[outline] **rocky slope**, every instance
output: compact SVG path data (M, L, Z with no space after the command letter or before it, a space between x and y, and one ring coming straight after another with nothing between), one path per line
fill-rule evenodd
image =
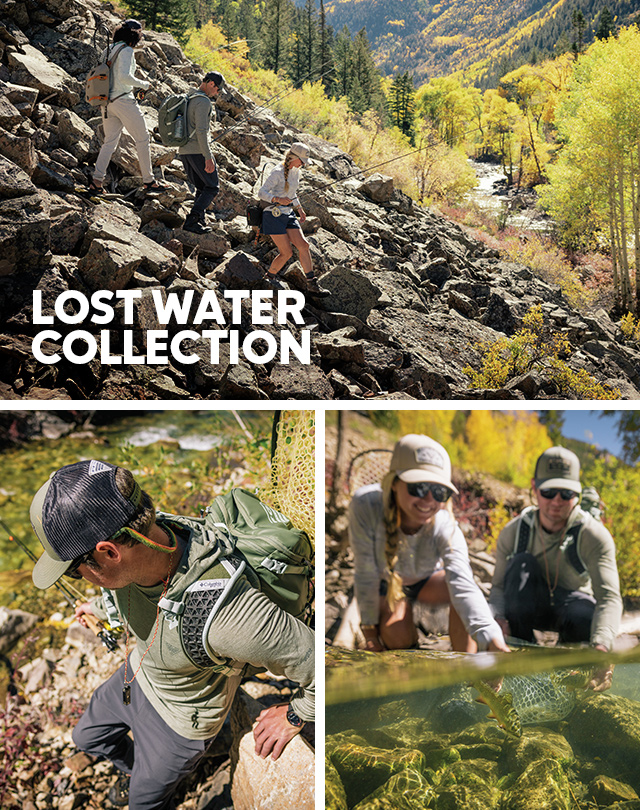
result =
M112 164L111 189L119 195L103 201L82 194L98 150L98 118L82 100L84 76L96 61L93 38L98 21L114 27L117 19L107 6L92 0L8 0L0 18L0 395L5 399L338 399L342 398L527 399L558 398L558 389L542 374L530 374L500 391L471 390L463 368L480 366L479 343L514 334L533 305L541 303L549 324L567 336L574 350L568 364L618 388L625 399L640 397L640 354L623 344L618 328L601 309L587 318L572 310L559 290L536 279L526 267L510 263L451 223L412 202L382 175L364 176L350 158L332 145L291 128L229 86L220 96L215 151L223 186L213 205L217 225L210 235L196 236L180 229L191 198L180 160L154 136L152 156L156 174L171 186L171 192L145 198L131 139L125 136ZM159 324L151 295L193 294L196 304L210 291L264 290L263 273L274 253L269 239L255 243L243 213L265 160L276 162L293 140L302 140L311 147L311 169L304 172L303 194L314 263L331 297L306 301L304 325L286 324L297 338L302 328L311 330L311 364L233 362L224 343L219 362L212 362L206 344L195 340L190 348L198 362L148 365L99 361L42 363L33 358L32 339L43 327L33 323L33 290L42 291L42 314L52 316L55 299L69 291L89 295L96 290L142 290L133 325L134 354L148 351L148 330L168 329L171 335L185 326ZM140 74L153 82L143 108L150 130L156 125L158 104L172 91L184 91L202 76L169 35L149 32L137 57ZM125 315L121 306L108 330L114 357L124 353ZM80 325L55 322L61 337L79 328L98 336L103 327L86 320ZM293 261L286 272L285 287L305 289L299 265ZM244 300L239 328L243 336L252 331L251 312ZM42 344L46 355L59 351L62 338ZM220 301L225 316L229 316L230 301ZM207 325L187 326L200 333Z
M62 648L48 648L30 661L28 651L41 632L38 617L25 611L0 608L0 691L2 698L0 722L3 732L3 758L0 770L0 806L5 810L72 810L80 807L102 809L115 806L107 799L109 789L117 782L119 773L109 761L94 761L74 746L71 732L95 689L111 675L124 660L124 643L112 654L88 631L77 623L70 624ZM246 680L237 694L227 721L197 769L182 782L176 791L177 810L253 810L257 807L277 807L283 810L314 810L314 744L315 724L310 724L286 747L278 761L263 760L255 754L252 727L259 712L267 706L290 699L291 682L265 673ZM57 613L45 623L59 626L70 623ZM29 634L22 652L14 652L14 641Z

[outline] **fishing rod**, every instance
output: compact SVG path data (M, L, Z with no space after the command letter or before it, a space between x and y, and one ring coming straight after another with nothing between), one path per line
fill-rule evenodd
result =
M389 164L396 161L424 151L435 146L447 143L444 139L440 137L437 139L431 140L417 148L411 151L382 162L357 171L343 178L340 178L316 189L300 194L299 199L310 196L333 186L346 180L363 175L375 169ZM478 130L478 127L464 132L465 135Z
M84 619L88 627L100 640L110 652L114 652L118 647L118 642L116 634L103 622L99 620L90 613L84 613ZM68 584L59 580L53 584L57 590L60 591L66 600L74 609L80 605L84 597L79 591ZM10 542L15 542L27 555L32 561L37 562L37 557L26 544L13 534L3 519L0 516L0 525L8 535Z
M426 147L420 147L409 152L380 163L370 166L358 171L320 187L299 195L299 199L318 193L346 180L366 174L374 169L379 168L388 164L407 157L422 151Z

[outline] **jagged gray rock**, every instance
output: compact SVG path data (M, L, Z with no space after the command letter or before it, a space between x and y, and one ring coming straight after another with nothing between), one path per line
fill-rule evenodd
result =
M118 20L111 7L92 0L43 0L39 3L7 3L0 26L0 319L0 398L334 399L557 399L560 393L543 371L529 372L496 391L471 389L465 367L479 368L482 345L514 333L531 307L541 303L546 320L571 343L570 366L619 389L624 399L640 398L640 353L624 341L619 328L602 309L589 314L574 311L559 289L537 278L529 268L508 261L457 226L394 189L392 178L376 172L367 177L348 155L318 137L299 132L228 85L218 98L219 120L212 127L222 188L209 213L213 231L200 237L181 229L192 198L177 151L163 146L155 131L158 107L165 96L197 84L201 74L169 34L148 31L136 57L141 74L153 82L142 107L152 137L151 154L155 173L171 190L150 196L143 191L133 140L124 134L111 165L105 189L118 194L99 199L82 193L99 148L100 117L81 100L84 75L95 64L94 35L99 24L113 30ZM167 329L171 337L184 327L198 333L222 325L160 324L152 305L152 290L183 295L190 291L197 306L205 292L216 291L226 316L231 308L222 298L228 290L267 290L263 274L275 254L270 239L256 240L243 215L265 165L273 166L296 139L310 146L311 162L299 191L309 218L304 225L316 272L332 296L322 299L307 298L303 325L291 322L264 328L273 337L282 328L299 337L302 329L310 329L311 365L232 361L230 346L222 341L218 360L212 358L207 345L191 338L183 346L195 362L158 365L75 365L63 357L56 365L44 365L34 359L30 343L41 328L32 321L32 292L41 290L43 314L52 316L56 297L67 291L142 289L133 330L135 351L144 354L148 347L147 330ZM305 281L295 261L283 273L283 288L304 290ZM114 353L123 352L118 336L124 325L121 307L111 327ZM243 339L254 327L244 304L239 329ZM67 326L59 339L43 343L45 353L59 351ZM97 336L101 327L87 322L81 326ZM98 31L98 48L107 41Z

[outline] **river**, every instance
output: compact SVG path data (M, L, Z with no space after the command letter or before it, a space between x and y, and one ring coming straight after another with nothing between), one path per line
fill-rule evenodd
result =
M469 163L476 173L478 184L465 198L469 201L476 204L481 211L494 213L496 217L505 216L505 224L523 230L531 230L544 231L549 230L553 221L535 208L536 193L530 190L518 192L507 187L504 174L497 164L476 161L469 159Z

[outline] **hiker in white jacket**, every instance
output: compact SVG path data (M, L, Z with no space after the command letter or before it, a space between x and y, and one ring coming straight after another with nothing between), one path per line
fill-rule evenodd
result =
M479 650L508 651L502 632L472 574L466 541L453 515L450 499L457 490L451 481L451 466L448 454L442 446L427 436L410 434L400 439L395 446L388 472L381 483L365 486L356 491L349 508L349 536L355 559L354 587L361 616L361 628L368 651L408 648L417 643L417 633L413 620L412 603L449 604L449 634L453 650L472 652Z
M143 115L137 103L134 93L135 89L148 90L149 82L135 77L136 65L134 49L142 41L143 33L141 24L136 20L128 19L113 33L114 44L102 54L102 59L111 63L111 79L109 97L109 104L102 108L104 140L98 156L89 189L95 194L103 194L103 184L109 162L118 145L123 127L127 130L134 140L137 152L145 189L149 191L160 191L165 189L155 180L152 170L150 151L150 138Z

